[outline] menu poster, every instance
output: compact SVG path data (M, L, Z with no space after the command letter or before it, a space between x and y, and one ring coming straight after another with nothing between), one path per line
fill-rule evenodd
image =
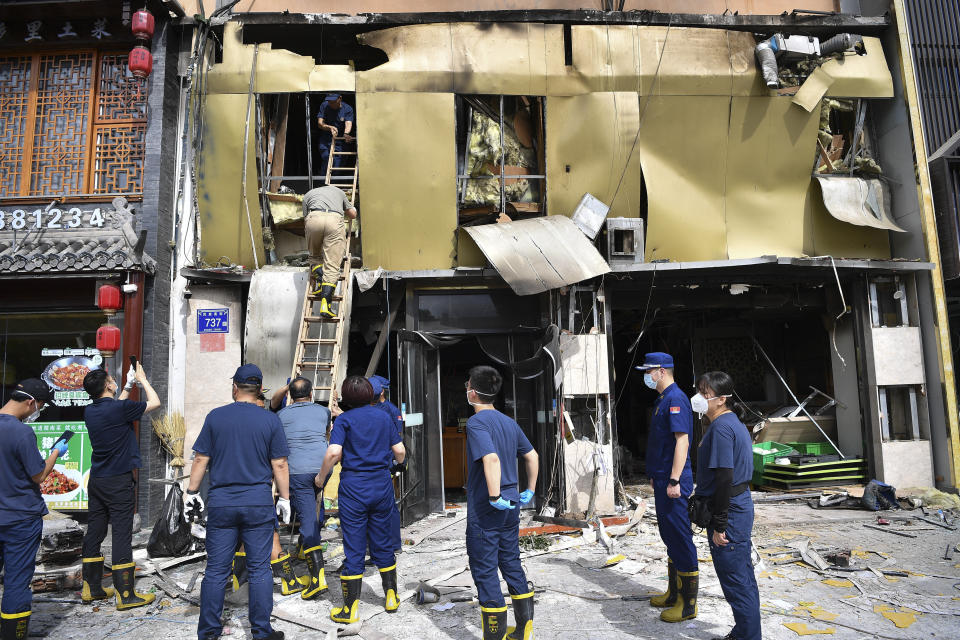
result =
M59 457L52 471L41 485L41 493L48 508L59 510L84 510L88 508L87 485L91 463L92 449L84 422L39 422L31 424L37 438L37 444L41 454L45 458L49 455L52 447L65 430L70 429L74 434L68 443L68 452L63 456Z
M57 407L81 407L90 404L91 400L83 389L83 378L92 370L101 368L103 359L98 349L92 348L43 348L41 355L44 359L49 358L53 359L46 366L40 377L52 388L54 397L53 402Z

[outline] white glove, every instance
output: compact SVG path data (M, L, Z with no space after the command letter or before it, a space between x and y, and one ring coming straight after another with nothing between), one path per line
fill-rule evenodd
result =
M184 498L184 510L185 516L188 522L192 522L194 519L199 520L204 507L204 503L199 493L187 493Z
M291 519L291 507L289 499L279 497L276 506L276 512L283 524L289 524Z
M133 366L131 365L126 375L126 379L124 389L128 391L138 384L136 380L136 372Z

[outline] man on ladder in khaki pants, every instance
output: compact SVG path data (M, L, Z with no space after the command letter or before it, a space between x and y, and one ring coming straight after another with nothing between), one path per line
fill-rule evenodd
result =
M322 297L319 314L328 318L336 317L332 309L332 298L335 291L347 245L345 218L353 219L357 218L357 210L351 203L344 191L335 186L327 185L310 190L304 195L303 202L305 221L305 234L312 264L311 271L314 281L313 294Z

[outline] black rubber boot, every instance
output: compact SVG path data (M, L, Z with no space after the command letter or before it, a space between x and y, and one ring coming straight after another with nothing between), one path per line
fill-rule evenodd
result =
M325 579L324 570L324 563L321 546L318 546L305 550L305 558L309 573L308 577L309 581L305 588L301 594L302 599L307 600L314 599L329 589Z
M516 595L511 594L511 598L514 610L515 626L508 627L505 640L533 640L534 596L534 592L530 591L529 593Z
M104 599L113 597L115 593L114 589L109 588L105 589L102 587L104 559L102 556L94 558L82 558L82 588L81 597L83 602L91 602L95 600Z
M379 570L381 577L385 599L384 608L389 613L395 613L399 607L399 602L397 596L397 580L396 563L388 568Z
M233 562L233 569L231 577L231 585L234 592L238 591L242 585L248 582L249 575L246 564L246 552L236 552Z
M336 315L332 308L332 301L335 291L336 285L334 284L323 282L320 290L321 302L319 313L321 316L329 318L335 318Z
M343 607L332 609L330 613L330 618L335 622L345 624L349 624L358 621L359 598L361 591L363 574L350 576L341 576L341 589L343 597Z
M290 595L302 591L304 587L294 570L291 559L289 554L285 554L270 562L275 577L279 578L281 582L281 591L282 595Z
M124 610L147 605L155 600L155 594L143 594L135 591L135 563L132 562L120 565L114 565L112 568L113 580L116 591L116 606L117 610Z
M661 612L660 619L666 622L680 622L697 617L698 571L692 572L678 572L679 583L679 593L677 601L674 606Z
M284 632L277 630L273 630L270 635L260 638L254 637L254 640L284 640L285 636Z
M311 267L311 277L313 288L310 294L316 296L321 295L322 285L322 264L318 264Z
M651 606L661 608L668 608L673 606L676 602L678 594L678 580L676 567L668 557L668 587L666 592L655 596L651 597L650 602Z
M0 640L26 640L28 636L29 622L32 611L30 611L12 614L0 613Z
M481 606L483 640L503 640L507 631L507 608L505 605L501 607L489 607Z

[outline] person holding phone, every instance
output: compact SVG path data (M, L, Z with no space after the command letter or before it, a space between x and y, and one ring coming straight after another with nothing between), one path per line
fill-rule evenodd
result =
M67 453L67 438L60 437L45 460L38 451L36 435L28 423L35 420L51 399L49 388L42 380L31 378L17 384L9 399L0 410L0 564L5 570L3 596L0 605L0 637L4 640L25 640L28 636L32 602L31 584L34 574L36 556L42 535L42 517L48 512L39 487L52 470L57 459Z
M155 600L154 594L139 594L134 590L135 568L132 553L133 519L136 501L136 486L133 469L139 469L141 461L134 422L161 406L159 396L148 381L141 363L130 367L125 385L118 397L119 385L105 369L91 370L83 380L84 389L94 401L83 410L92 450L90 475L88 483L88 528L83 540L82 586L81 597L84 602L112 597L114 593L101 587L104 559L101 553L101 545L106 535L108 525L112 525L111 562L117 609L122 610L143 606ZM129 400L128 395L135 383L143 387L147 402Z
M533 592L529 587L520 559L519 540L519 507L528 505L534 496L539 466L538 455L516 421L495 409L493 403L502 386L502 376L491 366L477 366L471 369L465 386L467 400L475 411L466 424L468 468L467 503L468 511L466 541L471 574L478 591L484 640L529 640L533 638ZM514 627L507 627L507 609L500 586L498 567L506 581L513 605L516 623ZM524 459L527 478L527 489L519 491L518 456Z

